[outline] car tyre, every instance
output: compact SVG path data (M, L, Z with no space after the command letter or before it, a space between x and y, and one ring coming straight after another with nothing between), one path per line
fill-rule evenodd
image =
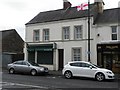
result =
M30 73L31 73L32 76L35 76L37 73L38 72L34 69L32 69Z
M99 81L103 81L105 79L105 75L102 73L97 73L95 77L95 79Z
M64 74L65 78L69 79L73 77L71 76L73 76L71 71L66 71Z
M9 68L9 73L12 74L16 73L15 72L15 71L12 67L10 70Z

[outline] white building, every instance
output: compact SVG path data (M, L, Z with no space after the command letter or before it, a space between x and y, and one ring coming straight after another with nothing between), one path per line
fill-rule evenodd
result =
M72 61L83 60L88 61L88 19L87 15L88 11L87 10L81 11L77 11L76 7L71 7L71 3L65 1L64 4L64 8L62 9L52 11L42 12L40 13L36 16L30 21L26 24L26 34L25 55L25 59L33 61L45 66L52 70L61 70L66 63L70 61ZM102 65L103 67L110 68L105 65L105 61L101 60L103 59L103 57L99 55L103 54L105 52L99 52L102 50L99 50L101 46L102 45L114 43L117 44L116 48L120 50L120 31L118 28L118 20L115 15L117 15L118 13L116 12L120 9L111 9L109 10L105 10L101 15L98 11L91 12L91 16L90 20L91 22L90 29L91 30L90 37L91 35L90 42L90 51L91 49L90 56L91 56L90 61L95 64ZM114 51L117 52L116 57L117 61L120 65L120 51ZM90 6L96 10L97 10L96 7L98 4L96 3ZM111 56L111 53L110 55L108 51L109 56ZM114 15L110 15L113 14L115 14ZM114 63L110 64L113 65L113 64Z

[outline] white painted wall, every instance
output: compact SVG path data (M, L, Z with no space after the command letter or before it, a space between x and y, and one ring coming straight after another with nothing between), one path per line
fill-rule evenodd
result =
M94 40L92 42L94 43L91 43L92 48L91 46L92 49L91 52L92 50L91 57L92 55L91 60L91 61L96 64L97 62L97 49L96 45L99 43L103 42L107 42L112 41L111 36L111 26L118 26L118 23L109 23L107 24L101 24L93 25L92 28L92 33ZM96 35L99 34L99 36Z
M33 30L39 29L40 31L40 42L38 43L45 43L43 42L42 42L43 36L42 38L43 33L43 29L48 28L50 29L50 42L46 42L49 43L53 43L53 42L57 43L57 49L64 49L64 66L67 62L72 61L72 48L80 47L82 50L82 60L88 61L87 60L87 47L88 43L87 42L89 41L85 40L85 39L89 38L87 37L88 33L86 32L88 32L87 27L87 18L82 18L80 19L75 19L59 21L52 22L42 23L31 25L26 25L26 42L30 42L34 43L33 40ZM97 46L96 48L97 43L99 43L103 41L107 41L111 40L111 27L109 26L118 25L116 24L101 24L97 25L91 25L91 39L94 39L92 40L91 41L91 62L95 64L97 64ZM74 26L76 26L77 25L83 25L83 40L75 41L74 38ZM70 26L70 40L68 41L62 41L62 27L66 27L64 26ZM54 61L55 63L56 69L58 65L58 53L56 50L56 60ZM50 67L54 69L54 66L50 66ZM98 33L101 36L97 36ZM92 19L91 24L93 21Z
M39 29L40 31L40 41L42 41L42 33L43 29L48 28L50 29L50 41L58 40L62 40L62 27L66 26L70 26L70 32L71 36L70 34L70 40L74 40L74 36L72 35L74 35L73 30L74 32L74 26L77 25L83 25L83 38L86 39L86 33L87 35L86 28L87 30L86 26L87 28L86 24L87 26L86 22L86 18L82 18L84 19L69 20L71 21L66 20L64 21L59 21L44 23L40 24L28 25L26 27L26 38L25 36L26 42L33 42L33 30Z

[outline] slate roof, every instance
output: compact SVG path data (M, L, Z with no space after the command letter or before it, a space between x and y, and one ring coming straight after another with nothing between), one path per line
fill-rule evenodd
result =
M88 14L87 10L81 11L78 12L76 8L77 7L73 7L68 9L67 10L63 9L56 10L44 12L41 12L30 21L27 23L26 24L26 25L31 24L40 23L49 22L62 20L73 19L85 17L87 17L87 12Z
M72 7L66 10L64 9L55 10L51 11L41 12L31 20L27 23L26 24L26 25L31 24L42 23L55 21L64 20L73 19L87 17L88 13L88 10L81 11L77 11L76 7ZM102 23L117 22L118 20L118 13L119 9L117 8L112 9L104 10L104 11L102 15L98 15L95 21L95 23ZM94 11L93 13L93 9L91 12L91 15L93 15Z
M110 9L104 10L103 14L99 15L98 16L96 22L95 21L96 24L101 23L119 23L120 21L120 8L112 8L114 9Z
M15 29L8 29L10 30L6 30L0 31L0 32L2 35L2 43L1 42L0 47L2 45L2 52L6 52L17 53L23 53L24 43L23 39L22 39Z

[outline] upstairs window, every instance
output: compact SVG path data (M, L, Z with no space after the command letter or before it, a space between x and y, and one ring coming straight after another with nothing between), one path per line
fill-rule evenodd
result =
M74 26L74 36L75 40L82 39L82 34L83 36L82 31L82 26Z
M43 29L43 41L49 41L49 29Z
M118 35L117 34L117 26L111 26L112 33L111 36L112 40L117 40Z
M34 30L33 40L35 41L39 41L39 30Z
M69 40L70 38L70 27L65 27L61 28L63 29L63 40Z

